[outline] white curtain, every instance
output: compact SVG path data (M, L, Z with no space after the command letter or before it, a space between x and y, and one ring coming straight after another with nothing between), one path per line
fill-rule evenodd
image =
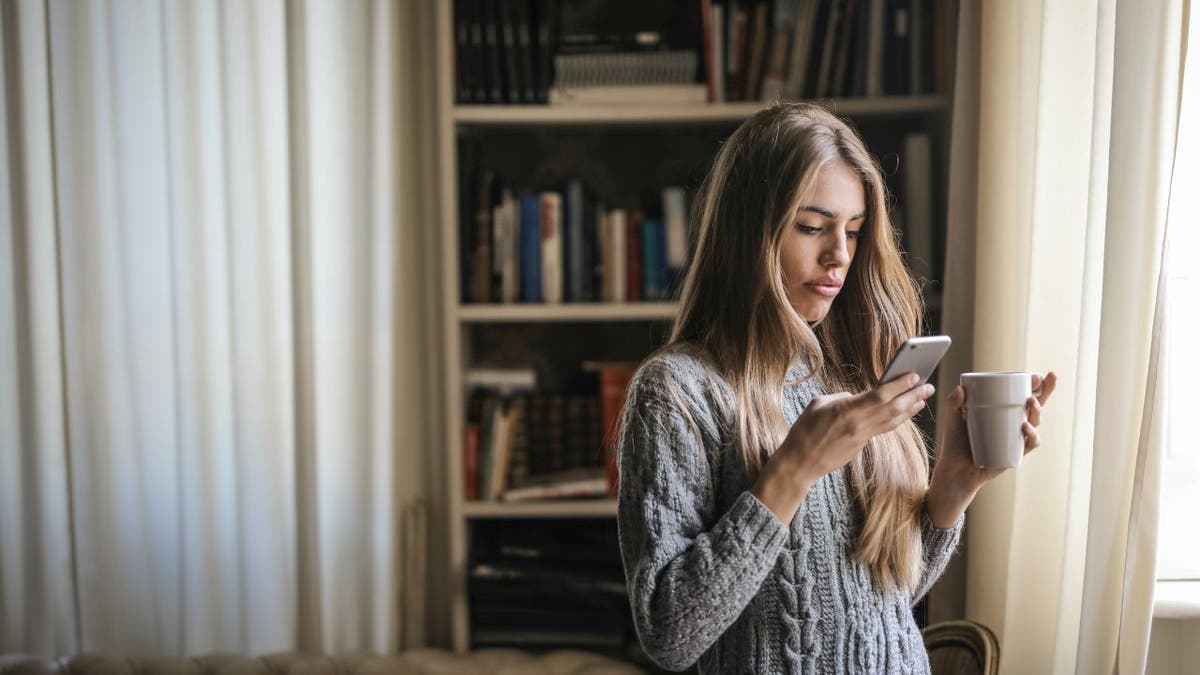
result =
M386 651L420 638L424 611L403 566L424 556L420 501L424 455L431 442L425 319L429 224L423 163L428 161L425 57L416 50L428 11L384 0L231 0L223 2L19 0L0 3L4 88L0 156L0 650L61 655L85 650L127 654L363 648Z
M1162 411L1156 340L1161 318L1159 284L1178 111L1180 71L1187 33L1181 29L1187 1L1080 0L1048 1L967 0L962 13L955 128L978 129L977 153L954 151L951 193L969 193L951 200L947 288L974 289L947 297L945 329L972 344L966 359L943 370L942 390L948 391L962 370L1055 370L1062 376L1042 429L1042 447L1021 466L983 489L969 513L965 588L967 616L991 627L1001 638L1002 672L1140 673L1144 670L1152 607Z

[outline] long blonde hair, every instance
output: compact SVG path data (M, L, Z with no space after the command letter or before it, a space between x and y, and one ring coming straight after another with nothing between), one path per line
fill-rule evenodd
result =
M768 455L780 446L788 430L782 412L781 392L789 367L800 362L825 390L860 392L875 386L889 358L907 337L920 334L922 307L919 291L904 265L888 214L884 183L879 168L856 133L823 107L795 102L766 108L743 123L721 147L694 203L693 218L697 230L693 261L681 289L681 308L667 346L699 346L731 386L736 398L735 437L749 475L755 477ZM927 444L910 420L895 431L875 437L849 466L858 518L855 552L881 586L914 589L921 573L920 507L928 481ZM841 162L862 178L868 213L842 290L824 320L811 328L788 301L780 255L781 241L802 203L811 198L819 170L833 162Z

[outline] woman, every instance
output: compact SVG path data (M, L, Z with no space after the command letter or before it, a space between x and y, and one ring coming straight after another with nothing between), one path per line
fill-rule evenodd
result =
M621 428L619 518L621 549L637 632L647 653L663 667L679 671L698 661L702 673L929 672L928 658L910 609L939 576L958 542L965 509L981 486L1001 472L973 466L962 419L957 415L944 426L936 467L929 476L925 441L912 420L935 390L912 375L876 386L886 363L905 339L921 333L922 301L896 246L880 171L853 130L819 106L786 103L764 110L742 124L722 147L696 201L697 242L692 265L682 287L681 310L668 344L644 362L630 388ZM1041 407L1055 387L1052 373L1035 379L1024 432L1027 452L1037 446ZM959 386L949 396L948 405L961 409L965 395Z

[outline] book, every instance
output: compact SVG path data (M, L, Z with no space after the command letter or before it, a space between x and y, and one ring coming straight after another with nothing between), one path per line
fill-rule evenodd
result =
M926 76L924 67L926 45L931 42L931 36L925 33L926 28L924 16L928 8L925 0L909 0L910 33L909 46L909 94L916 94L924 93Z
M867 51L866 96L871 97L883 96L884 91L883 70L884 46L886 27L886 0L869 0L869 30Z
M529 0L508 0L515 32L516 50L516 66L519 74L520 90L520 102L528 104L536 103L536 91L535 72L533 64L534 56L534 49L533 42L535 29L532 25L532 6Z
M829 91L829 96L842 96L847 95L847 82L852 54L851 49L855 39L859 20L858 13L859 0L845 0L844 8L840 23L836 44Z
M476 191L474 251L472 255L471 300L478 303L485 303L491 301L493 228L492 227L492 202L494 190L497 184L497 178L494 172L485 170L479 174Z
M910 93L909 83L910 37L910 17L909 0L886 0L886 29L884 47L884 93L888 95L904 95Z
M547 303L562 303L564 286L563 280L562 243L562 197L560 193L548 191L540 195L541 216L542 300Z
M494 437L495 445L490 449L493 465L489 477L489 485L487 493L487 500L494 501L507 491L515 442L517 435L517 428L525 423L526 404L524 398L518 397L507 402L501 418L498 422L497 432Z
M641 233L644 216L641 210L633 210L628 213L626 227L626 252L625 256L626 270L626 278L625 285L627 302L640 302L643 297L642 291L643 279L642 274Z
M614 209L609 212L606 225L607 241L605 249L608 256L605 261L606 277L610 285L607 287L608 295L607 299L611 302L625 302L627 298L627 247L626 243L627 223L627 212L623 209Z
M701 0L702 46L702 61L704 69L704 79L706 90L707 102L716 102L715 92L717 73L717 62L715 58L715 43L720 38L715 36L713 28L714 20L713 10L714 6L713 0Z
M638 364L634 362L602 362L592 361L583 363L583 371L596 373L599 381L600 401L600 420L604 451L605 476L608 481L610 495L615 495L618 487L619 472L617 462L617 449L620 417L624 408L629 386L637 370Z
M494 469L494 454L493 449L496 444L497 434L503 432L497 428L503 418L503 398L493 393L482 394L480 422L480 443L477 484L478 488L478 498L488 500L488 487L491 482L491 473Z
M867 86L866 82L868 66L867 62L871 31L871 0L857 0L858 5L855 16L856 26L853 31L848 60L848 68L846 84L844 95L854 97L861 97L866 96Z
M584 219L585 198L582 182L576 178L567 182L564 194L564 219L566 282L567 280L566 301L579 302L585 300L584 259L585 238Z
M542 302L542 277L541 204L538 195L522 194L519 201L520 217L520 236L521 248L519 261L521 284L521 301L526 302Z
M504 188L497 203L493 206L492 213L493 237L493 275L492 292L494 300L504 303L512 303L517 301L519 294L519 217L517 201L510 189Z
M800 0L794 25L786 79L782 93L784 99L795 100L803 97L807 88L810 56L813 50L813 28L816 22L819 5L818 0Z
M847 0L831 0L823 31L821 52L815 92L815 97L822 98L831 96L831 85L834 72L835 51L842 22L842 15Z
M591 216L589 234L590 234L588 252L586 256L587 270L587 277L589 281L587 300L603 300L605 284L604 277L605 272L603 257L603 249L608 209L606 203L596 197L591 203Z
M458 103L469 103L473 101L474 95L470 82L472 76L469 63L470 53L470 31L466 11L467 0L455 0L454 17L456 57L455 62L456 99Z
M505 103L521 103L523 95L523 86L517 53L518 48L516 23L513 13L513 8L517 0L499 0L496 4L496 10L498 14L498 28L503 59L502 65L503 71L502 79L505 85Z
M499 20L495 3L489 0L480 0L479 9L483 26L485 77L488 101L494 103L505 103L506 92L502 64L502 51Z
M726 66L728 93L728 100L733 101L744 100L744 82L746 75L748 55L748 39L750 15L751 8L748 4L748 0L731 0L729 9L728 46Z
M488 389L506 395L510 395L516 392L529 391L535 390L537 386L537 372L531 368L506 369L492 368L469 368L464 375L464 386L470 389Z
M483 9L477 0L464 0L464 13L466 17L469 44L468 53L470 55L468 68L471 75L470 79L473 90L472 101L485 104L488 100L488 91L487 70L485 54Z
M604 468L588 470L564 470L551 474L530 478L530 483L522 487L509 489L503 492L502 501L509 502L519 502L574 498L599 498L609 495L609 484L604 472Z
M707 102L707 91L704 84L647 84L568 86L556 85L549 93L549 104L554 105L626 105L649 104L695 104Z
M761 82L762 78L767 46L771 29L769 22L769 5L768 0L757 0L753 7L751 18L751 27L748 36L748 49L746 77L744 83L743 100L759 100Z
M903 175L904 203L906 216L904 235L910 267L914 274L925 279L933 278L935 270L932 194L932 158L930 136L925 133L915 133L904 136Z
M667 293L667 288L664 227L661 219L645 218L642 222L641 242L642 248L643 299L653 301L660 301L666 299Z
M725 33L726 25L727 7L722 4L713 3L711 10L711 24L708 30L708 35L711 47L712 79L712 97L711 102L724 102L728 100L726 69L727 50Z
M663 223L665 230L665 256L667 276L664 282L666 288L673 288L675 280L681 277L687 263L688 247L686 197L683 187L669 187L662 190Z
M771 37L766 66L760 91L760 101L771 102L783 99L791 53L791 42L794 37L798 0L775 0Z
M463 455L464 481L463 490L464 499L468 501L477 500L479 496L478 485L480 449L480 426L478 422L468 423L464 428Z

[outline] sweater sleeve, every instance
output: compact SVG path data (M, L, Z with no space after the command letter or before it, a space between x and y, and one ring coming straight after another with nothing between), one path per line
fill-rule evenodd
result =
M687 392L667 393L667 377L645 368L631 385L620 443L619 531L622 556L636 630L647 654L664 669L681 670L696 662L739 616L768 576L787 538L788 529L753 495L744 491L724 514L713 514L715 490L703 434L698 433L697 417L711 416L702 396L689 396ZM686 418L681 403L688 406Z
M923 568L918 586L911 599L914 604L927 593L944 571L959 542L965 519L965 514L960 516L956 522L948 528L938 528L922 507L921 513L922 531Z

